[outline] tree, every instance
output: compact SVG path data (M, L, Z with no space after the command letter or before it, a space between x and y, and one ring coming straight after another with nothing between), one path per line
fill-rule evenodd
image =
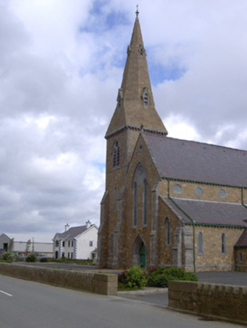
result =
M26 244L25 253L25 255L28 255L30 252L31 240L29 239Z

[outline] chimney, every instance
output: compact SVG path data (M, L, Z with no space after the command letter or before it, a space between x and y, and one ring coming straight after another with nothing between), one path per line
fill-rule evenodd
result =
M88 229L91 225L91 223L89 219L86 223L86 228Z
M65 231L69 231L68 230L70 227L68 223L65 225Z

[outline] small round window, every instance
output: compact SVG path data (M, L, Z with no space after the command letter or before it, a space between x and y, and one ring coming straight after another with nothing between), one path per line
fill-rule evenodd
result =
M203 195L203 191L202 187L198 186L196 186L195 189L195 194L198 196L202 196Z
M182 186L179 184L175 184L173 188L174 193L177 194L182 194Z
M227 197L227 193L225 189L221 188L220 190L219 188L219 196L222 198L220 199L225 199Z

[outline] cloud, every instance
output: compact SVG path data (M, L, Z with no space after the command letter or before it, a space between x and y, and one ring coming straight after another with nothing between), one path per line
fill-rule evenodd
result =
M1 85L0 102L0 231L15 237L50 241L56 232L63 231L65 224L82 225L88 220L99 225L100 202L104 192L105 176L105 144L104 136L116 105L117 90L120 86L127 49L132 32L136 8L132 1L108 0L70 0L11 0L0 2L0 81ZM247 26L245 15L247 5L245 0L234 2L227 0L199 2L195 0L186 1L142 0L139 7L139 15L157 110L169 132L169 136L215 143L228 146L247 149L246 134L246 59L247 45L245 41L245 33Z

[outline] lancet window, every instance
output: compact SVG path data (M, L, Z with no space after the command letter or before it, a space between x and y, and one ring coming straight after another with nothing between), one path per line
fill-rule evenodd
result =
M120 146L118 141L117 140L114 142L113 151L113 167L116 167L120 165Z

